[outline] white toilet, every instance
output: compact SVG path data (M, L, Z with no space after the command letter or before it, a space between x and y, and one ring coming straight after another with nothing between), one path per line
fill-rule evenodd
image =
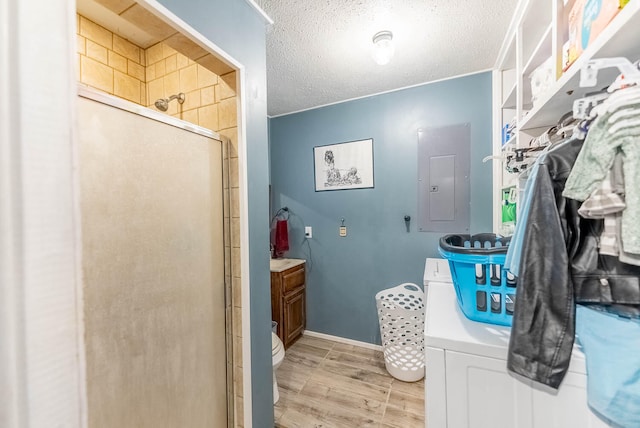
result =
M280 366L283 361L285 354L284 346L282 342L276 334L272 332L272 354L273 376L273 390L274 404L276 404L279 399L279 394L277 382L276 377L276 371Z

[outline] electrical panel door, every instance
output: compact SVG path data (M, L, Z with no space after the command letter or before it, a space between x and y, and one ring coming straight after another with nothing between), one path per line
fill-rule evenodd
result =
M423 129L418 130L418 215L418 230L426 232L469 232L470 222L470 124L465 124L442 127Z

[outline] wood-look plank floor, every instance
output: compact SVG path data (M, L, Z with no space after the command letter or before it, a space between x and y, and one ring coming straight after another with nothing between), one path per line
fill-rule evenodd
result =
M275 426L279 428L355 428L365 427L388 428L424 428L424 380L413 383L402 382L389 375L385 368L382 352L307 336L303 336L286 351L284 360L277 372L280 400L275 406Z

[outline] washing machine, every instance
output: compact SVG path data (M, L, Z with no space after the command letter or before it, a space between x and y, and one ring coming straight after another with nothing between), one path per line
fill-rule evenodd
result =
M423 279L423 284L426 288L431 283L437 282L440 283L448 283L453 285L453 283L449 266L448 260L439 258L427 258L425 264ZM427 291L425 287L425 296Z

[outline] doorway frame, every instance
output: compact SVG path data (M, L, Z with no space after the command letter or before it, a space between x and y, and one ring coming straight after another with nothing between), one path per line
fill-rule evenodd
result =
M0 266L0 392L0 426L40 426L55 423L70 427L87 427L85 352L83 318L81 238L77 165L75 42L76 0L57 1L33 0L27 2L0 0L0 153ZM136 0L139 4L179 31L195 40L209 52L225 60L237 71L239 186L241 259L244 426L252 427L248 223L248 208L246 142L246 79L244 66L155 0Z

